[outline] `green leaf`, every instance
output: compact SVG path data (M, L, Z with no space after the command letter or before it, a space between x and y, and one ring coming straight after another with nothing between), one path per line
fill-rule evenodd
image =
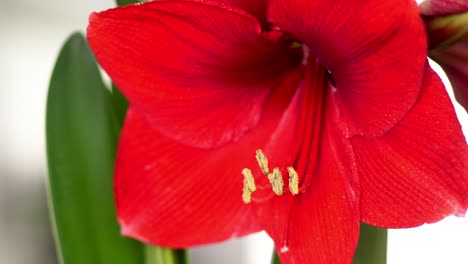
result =
M145 264L183 264L188 263L188 258L186 250L178 250L148 246L146 246L145 251Z
M357 249L354 258L353 264L385 264L387 256L386 257L387 247L387 230L375 227L361 223L360 230L360 235Z
M50 199L54 217L58 251L63 264L137 264L144 262L144 251L141 243L122 237L116 219L112 180L119 125L112 107L111 95L103 83L95 60L83 36L76 32L66 42L58 58L50 83L46 114L46 135L50 190Z
M146 2L145 0L116 0L117 5L119 6L123 6L135 3L139 3Z
M114 105L114 109L118 120L120 125L122 126L124 122L129 103L128 101L115 85L116 84L112 84L112 100Z

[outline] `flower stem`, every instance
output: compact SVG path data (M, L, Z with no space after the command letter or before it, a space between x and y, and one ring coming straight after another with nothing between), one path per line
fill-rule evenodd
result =
M386 264L387 242L387 230L385 229L378 228L361 223L360 230L360 235L358 244L354 258L353 264L366 264L370 263L375 264Z
M270 263L275 264L281 264L281 263L277 254L275 250L273 250L272 262Z
M188 264L188 258L186 250L180 250L165 248L155 247L147 245L145 247L145 264Z

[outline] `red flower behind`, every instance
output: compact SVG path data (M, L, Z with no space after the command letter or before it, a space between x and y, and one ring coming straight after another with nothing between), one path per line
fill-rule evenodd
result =
M422 14L430 16L441 15L446 15L468 11L468 0L426 0L420 4Z
M430 57L436 61L445 71L451 83L457 100L468 111L468 68L467 64L468 60L468 0L426 0L421 5L421 13L423 14L427 30L429 37Z
M378 1L349 1L345 0L313 1L290 0L217 2L168 0L118 8L92 15L88 32L89 42L99 62L131 102L119 145L115 182L117 210L123 233L153 244L172 247L186 247L229 239L265 229L274 240L283 263L350 263L357 243L360 221L382 227L410 227L437 221L448 215L464 213L468 205L467 161L468 150L450 101L439 79L427 64L425 31L416 4L408 0Z

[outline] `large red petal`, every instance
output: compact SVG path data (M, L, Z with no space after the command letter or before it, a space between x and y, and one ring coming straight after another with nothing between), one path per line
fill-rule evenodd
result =
M244 135L238 142L232 143L213 149L202 149L182 144L165 136L156 130L146 115L133 108L129 110L120 141L116 166L115 189L118 216L124 234L154 244L173 247L186 247L219 241L244 235L259 230L259 223L252 213L252 206L245 205L242 200L243 179L241 172L243 168L256 168L255 151L267 145L273 147L268 153L274 156L282 156L281 144L291 141L293 135L287 125L293 123L297 113L294 107L288 107L291 98L297 87L300 71L285 79L283 85L274 90L266 103L266 107L257 127ZM223 122L223 115L218 115L219 122Z
M425 30L416 4L413 0L361 1L338 0L320 1L286 0L272 0L268 12L268 19L283 30L290 33L308 46L330 70L335 79L337 90L336 94L347 133L347 136L362 135L367 137L380 136L393 127L409 110L417 98L420 89L427 52Z
M265 228L275 242L276 249L283 264L291 264L295 263L308 264L351 263L357 243L359 234L359 190L357 180L353 176L354 160L351 145L338 128L336 112L327 112L326 121L323 127L323 136L321 140L320 159L310 185L305 193L301 193L293 197L289 194L274 199L266 204L259 205L259 216L262 220ZM328 111L336 109L335 104L330 99Z
M373 225L390 228L409 227L437 221L449 215L454 214L463 215L468 205L468 149L449 98L438 76L427 65L424 86L419 99L411 111L391 130L384 137L376 139L367 139L360 137L353 138L352 142L356 157L361 187L361 213L362 221Z
M257 125L262 113L263 105L272 88L284 72L300 61L301 52L297 49L285 48L262 34L260 25L254 17L238 9L219 3L214 3L173 0L174 1L156 1L113 9L92 15L88 29L88 40L99 62L117 85L129 99L133 106L143 112L148 113L159 132L175 140L197 147L208 148L239 140L241 136Z
M256 1L248 0L224 0L224 2L228 3L228 4L241 9L255 16L263 26L267 26L267 20L266 18L267 8L269 1L270 0L254 0Z
M468 0L425 0L420 6L422 14L427 15L433 16L434 15L451 14L468 11Z

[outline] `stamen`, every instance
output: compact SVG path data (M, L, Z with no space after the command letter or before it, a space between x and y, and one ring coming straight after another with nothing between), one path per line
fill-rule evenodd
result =
M252 199L251 194L253 193L251 192L250 192L248 188L244 185L244 187L242 195L242 199L245 204L247 204L251 203Z
M293 167L287 167L287 169L289 176L289 187L290 191L293 195L297 195L299 192L299 178L298 174Z
M292 42L288 43L288 47L293 48L301 48L302 44L300 42L296 41L290 41Z
M242 173L244 177L244 187L248 187L247 188L250 192L254 192L256 191L256 187L253 175L250 169L246 168L245 167L242 171Z
M263 150L257 149L256 152L256 158L258 162L259 166L261 170L264 175L268 175L269 171L268 164L268 160L262 151Z
M284 183L282 177L282 175L279 169L280 168L275 167L273 170L273 172L268 174L267 176L272 186L272 188L275 194L276 194L279 196L283 194L283 189Z
M243 180L244 185L243 188L242 199L245 204L249 204L252 200L252 196L251 198L252 193L256 191L256 187L255 183L251 170L247 168L242 169L242 173L244 177L244 182Z

